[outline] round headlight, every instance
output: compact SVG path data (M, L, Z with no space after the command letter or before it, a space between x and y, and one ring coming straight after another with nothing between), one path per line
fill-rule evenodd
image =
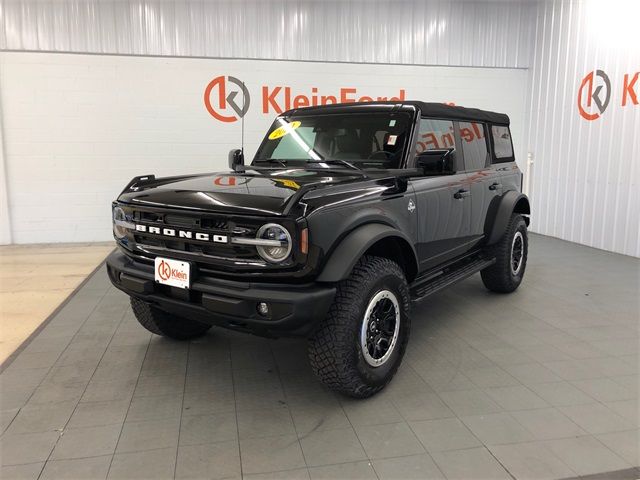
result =
M277 224L270 223L262 226L258 231L256 237L259 240L265 240L264 244L256 246L257 251L263 259L273 263L278 263L287 259L292 249L292 242L291 237L287 229Z
M125 238L127 234L127 229L123 225L126 221L126 216L124 210L120 207L115 207L113 210L113 231L116 238L121 239Z

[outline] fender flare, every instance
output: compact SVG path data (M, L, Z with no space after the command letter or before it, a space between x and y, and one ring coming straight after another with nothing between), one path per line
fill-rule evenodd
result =
M485 233L488 245L494 244L500 240L507 228L510 219L513 212L520 213L526 215L530 215L530 206L529 201L526 195L517 191L509 191L500 197L496 197L489 207L485 225ZM528 218L526 218L527 226L529 223Z
M348 277L357 262L371 246L382 239L395 237L407 243L411 249L410 255L418 266L416 250L413 243L401 232L388 225L377 223L370 223L358 227L343 238L330 255L321 272L317 279L318 282L336 282L344 279Z

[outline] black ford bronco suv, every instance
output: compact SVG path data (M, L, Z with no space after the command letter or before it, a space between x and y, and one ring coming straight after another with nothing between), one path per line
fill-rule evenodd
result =
M406 101L330 105L289 110L276 118L250 165L245 165L241 149L229 153L231 172L158 178L151 175L134 178L113 204L113 228L119 249L108 257L108 272L113 285L130 295L133 310L140 323L153 333L176 339L189 339L203 334L214 325L270 337L308 337L310 363L315 374L329 387L355 397L369 397L384 388L401 364L410 333L410 304L480 271L485 287L496 292L513 292L522 281L527 260L529 200L521 192L522 175L515 162L507 115L441 104Z

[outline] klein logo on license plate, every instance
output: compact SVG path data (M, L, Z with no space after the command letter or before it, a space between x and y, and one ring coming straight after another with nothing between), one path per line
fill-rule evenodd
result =
M155 260L155 281L158 283L175 287L186 289L190 287L190 264L186 262L164 258L156 257Z

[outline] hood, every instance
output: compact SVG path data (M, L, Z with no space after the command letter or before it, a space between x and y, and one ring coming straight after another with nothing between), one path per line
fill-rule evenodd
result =
M364 176L354 171L342 170L298 169L275 169L254 170L250 169L242 173L228 172L182 177L160 178L145 182L124 191L119 197L119 201L137 206L177 208L215 212L236 213L258 215L281 215L286 213L291 205L308 191L322 186L333 185L361 180Z

